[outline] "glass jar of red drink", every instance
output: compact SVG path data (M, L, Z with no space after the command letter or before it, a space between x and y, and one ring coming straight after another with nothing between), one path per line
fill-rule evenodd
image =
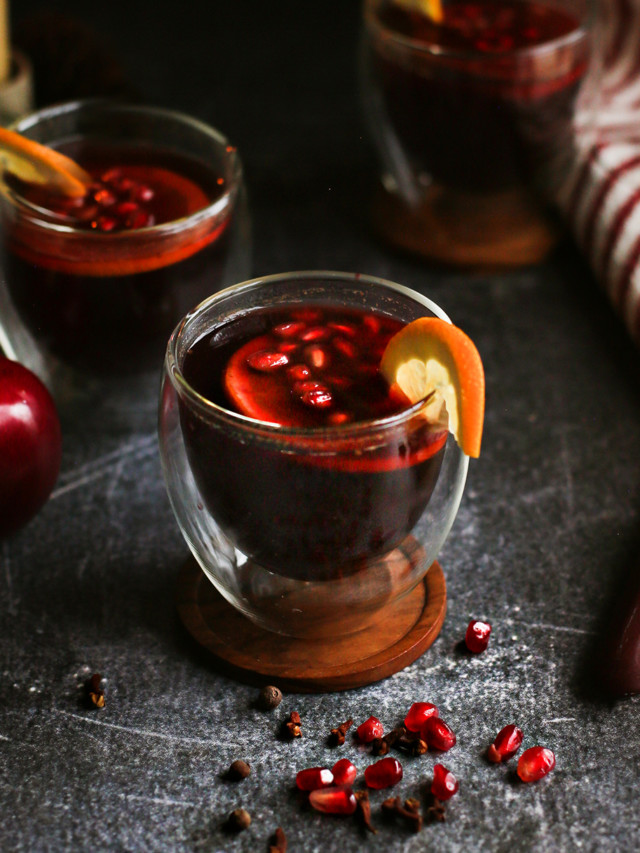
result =
M369 624L382 608L398 601L424 578L452 526L463 491L468 461L443 424L425 418L425 403L398 401L377 371L382 351L392 334L419 316L447 317L431 300L399 285L362 275L330 272L305 272L271 276L237 285L212 296L184 318L168 343L160 411L160 443L164 474L174 512L191 551L219 593L260 626L287 635L308 637L354 633ZM280 358L282 364L270 373L270 365Z
M575 145L574 120L577 100L588 69L591 8L590 0L444 0L433 3L437 20L404 0L365 0L362 78L362 93L369 128L382 164L382 183L392 212L403 209L415 232L409 237L426 256L465 265L512 264L537 260L553 243L551 229L545 229L545 196L570 159Z
M207 295L246 275L249 267L249 234L241 164L236 149L216 130L193 118L167 110L101 101L79 101L41 110L19 121L13 128L28 138L57 149L78 162L94 180L83 199L69 201L5 176L1 186L3 289L0 297L3 346L14 356L47 377L58 369L88 374L138 372L160 365L167 336L185 311Z

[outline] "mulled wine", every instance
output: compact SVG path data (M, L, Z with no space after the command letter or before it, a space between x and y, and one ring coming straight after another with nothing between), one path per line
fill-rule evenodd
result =
M412 169L441 185L472 193L496 192L532 182L564 145L570 148L570 132L577 94L586 70L588 47L579 2L548 3L543 0L454 0L442 5L442 18L439 22L390 0L372 0L367 4L370 51L370 73L383 105L384 116L374 116L374 121L388 123Z
M200 417L198 412L181 403L180 413L187 454L197 486L209 512L241 551L270 571L301 579L330 580L355 571L397 547L409 535L430 499L440 471L447 434L446 425L434 425L421 418L410 418L383 440L375 424L405 414L410 405L401 393L389 388L377 368L388 339L404 325L400 320L376 312L333 304L296 304L248 311L202 335L186 352L182 369L185 380L197 394L218 406L287 429L286 440L247 442L235 429L221 430Z
M19 130L71 157L94 178L84 198L69 200L4 176L6 187L1 200L3 224L3 263L8 294L19 320L46 354L73 368L92 372L135 371L159 364L168 335L180 316L208 295L230 283L229 271L242 217L238 212L240 171L234 149L212 130L183 116L160 110L83 102L40 113L18 125Z

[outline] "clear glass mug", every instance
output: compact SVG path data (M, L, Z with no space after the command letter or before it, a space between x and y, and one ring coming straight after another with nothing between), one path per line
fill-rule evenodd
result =
M237 150L216 130L188 116L163 109L118 104L105 101L78 101L40 110L20 120L12 128L29 138L61 149L73 156L87 146L99 146L100 157L120 157L142 169L152 166L157 174L180 176L166 192L202 191L204 207L157 225L105 233L74 220L72 213L54 212L25 199L11 182L0 183L0 207L3 278L0 284L0 346L10 356L26 364L53 387L71 377L138 372L161 366L166 340L176 322L192 306L208 294L248 275L250 266L250 234L242 167Z
M256 309L292 305L337 305L382 313L405 322L424 316L448 317L431 300L400 285L367 276L335 272L299 272L248 281L215 294L185 316L168 341L159 414L159 437L163 472L173 511L189 548L210 581L226 600L262 628L286 635L309 638L354 633L371 623L382 608L400 599L422 581L448 534L458 511L469 461L446 431L425 421L423 402L391 417L323 428L289 428L249 418L201 396L187 381L182 368L190 347L204 335Z
M556 240L544 210L575 149L575 108L588 71L592 9L591 0L558 0L544 5L556 15L561 34L552 38L553 22L548 40L504 51L492 49L487 32L484 47L452 46L438 41L440 28L420 24L420 15L403 12L392 0L365 0L361 57L361 95L369 131L379 157L383 198L388 202L374 211L377 228L388 237L431 258L461 265L514 265L539 260ZM467 8L482 9L482 3L459 3L443 0L445 18Z

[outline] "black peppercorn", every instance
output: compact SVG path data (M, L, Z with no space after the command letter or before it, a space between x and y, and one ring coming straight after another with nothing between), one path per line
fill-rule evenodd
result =
M234 831L237 832L243 831L249 827L251 823L251 816L244 808L237 808L229 815L228 822L229 828Z
M258 699L258 704L261 709L266 710L271 710L276 708L282 700L283 696L282 692L277 687L269 685L261 689Z
M234 781L239 781L249 776L251 772L250 764L242 760L235 760L230 766L226 775L229 780Z

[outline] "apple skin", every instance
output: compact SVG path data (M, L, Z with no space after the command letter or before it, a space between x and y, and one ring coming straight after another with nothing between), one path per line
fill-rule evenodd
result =
M0 541L14 533L26 524L39 510L51 494L59 473L61 458L61 428L55 404L48 390L36 376L21 364L0 355Z

